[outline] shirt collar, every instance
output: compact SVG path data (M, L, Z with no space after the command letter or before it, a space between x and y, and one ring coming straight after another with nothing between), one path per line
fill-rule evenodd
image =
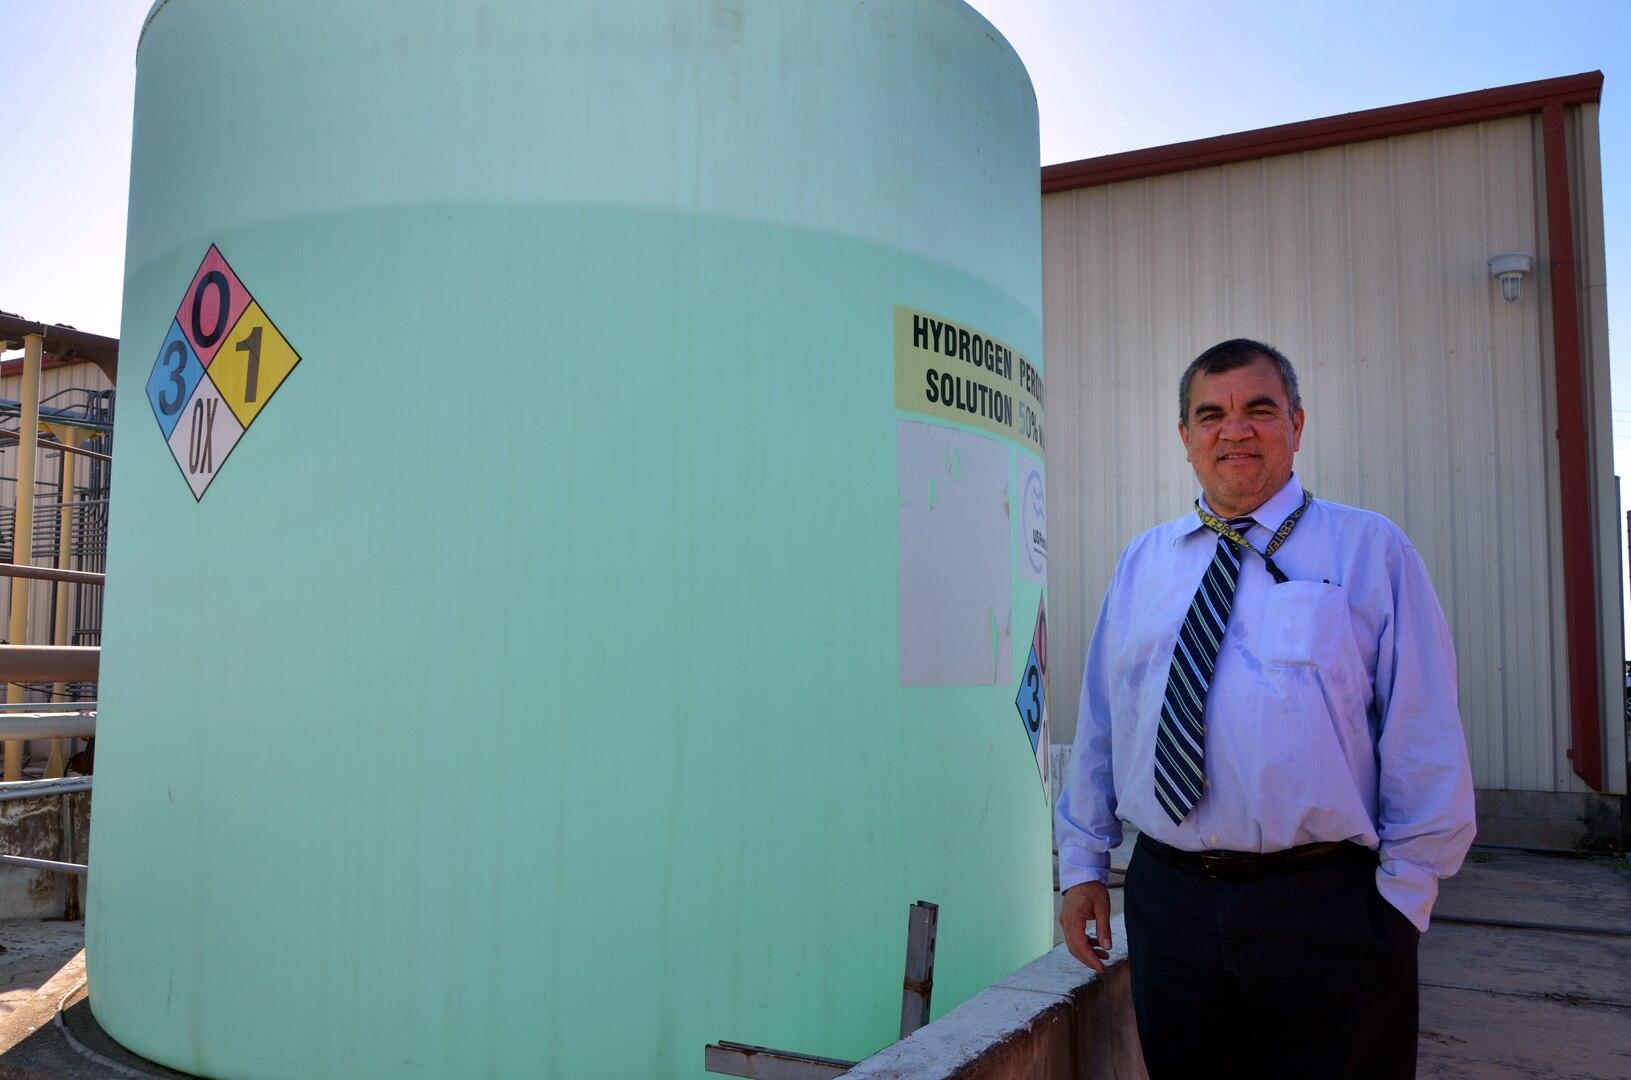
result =
M1297 476L1294 471L1284 486L1255 510L1250 515L1258 525L1274 530L1303 503L1304 493ZM1180 522L1178 531L1174 538L1175 542L1198 530L1208 529L1192 509ZM1203 492L1198 496L1201 506L1215 515Z

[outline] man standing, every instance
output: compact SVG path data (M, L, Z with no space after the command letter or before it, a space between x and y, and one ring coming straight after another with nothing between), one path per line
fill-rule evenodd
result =
M1295 372L1283 355L1263 343L1234 339L1210 348L1191 364L1181 380L1179 433L1203 493L1192 513L1142 534L1127 547L1114 573L1087 654L1072 769L1056 810L1063 926L1070 952L1098 971L1110 942L1109 857L1127 821L1141 834L1126 879L1126 921L1135 1010L1151 1077L1408 1077L1414 1074L1417 1028L1416 950L1442 879L1457 871L1474 834L1473 792L1456 697L1455 659L1446 624L1421 559L1401 531L1381 515L1312 497L1292 472L1304 421Z

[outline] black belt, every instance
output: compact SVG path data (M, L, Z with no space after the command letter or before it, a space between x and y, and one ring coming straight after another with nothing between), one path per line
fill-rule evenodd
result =
M1366 860L1374 864L1377 854L1367 848L1346 841L1313 843L1263 854L1228 851L1193 852L1171 847L1141 833L1136 845L1154 858L1189 873L1215 880L1242 880L1296 871L1334 862Z

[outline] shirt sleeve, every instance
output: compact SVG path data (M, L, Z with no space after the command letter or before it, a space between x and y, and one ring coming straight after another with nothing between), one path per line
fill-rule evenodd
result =
M1108 678L1113 636L1108 630L1122 577L1122 566L1118 566L1104 600L1086 655L1077 726L1070 766L1055 808L1055 837L1059 855L1059 885L1061 892L1088 880L1109 884L1110 851L1122 842L1121 822L1117 819L1111 748L1111 720L1108 696Z
M1393 594L1392 616L1379 641L1374 699L1379 719L1379 779L1377 832L1380 844L1377 884L1380 894L1425 932L1440 880L1457 872L1475 834L1473 787L1457 699L1456 662L1450 634L1423 563L1415 549L1406 542L1390 552L1389 576Z

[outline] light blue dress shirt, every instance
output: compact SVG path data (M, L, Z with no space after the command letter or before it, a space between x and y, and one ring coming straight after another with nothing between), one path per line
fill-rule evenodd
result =
M1315 498L1273 560L1289 580L1277 586L1258 555L1247 551L1205 707L1205 792L1183 823L1174 825L1153 794L1153 758L1161 705L1176 637L1218 537L1193 513L1145 532L1129 545L1116 568L1088 648L1072 766L1055 810L1060 887L1108 879L1109 851L1122 841L1122 820L1169 846L1192 851L1270 852L1307 843L1349 840L1379 851L1378 890L1394 906L1425 931L1440 879L1457 871L1474 836L1473 789L1457 702L1455 656L1445 621L1422 560L1403 533L1382 515ZM1296 475L1252 515L1257 522L1245 536L1260 552L1304 497Z

